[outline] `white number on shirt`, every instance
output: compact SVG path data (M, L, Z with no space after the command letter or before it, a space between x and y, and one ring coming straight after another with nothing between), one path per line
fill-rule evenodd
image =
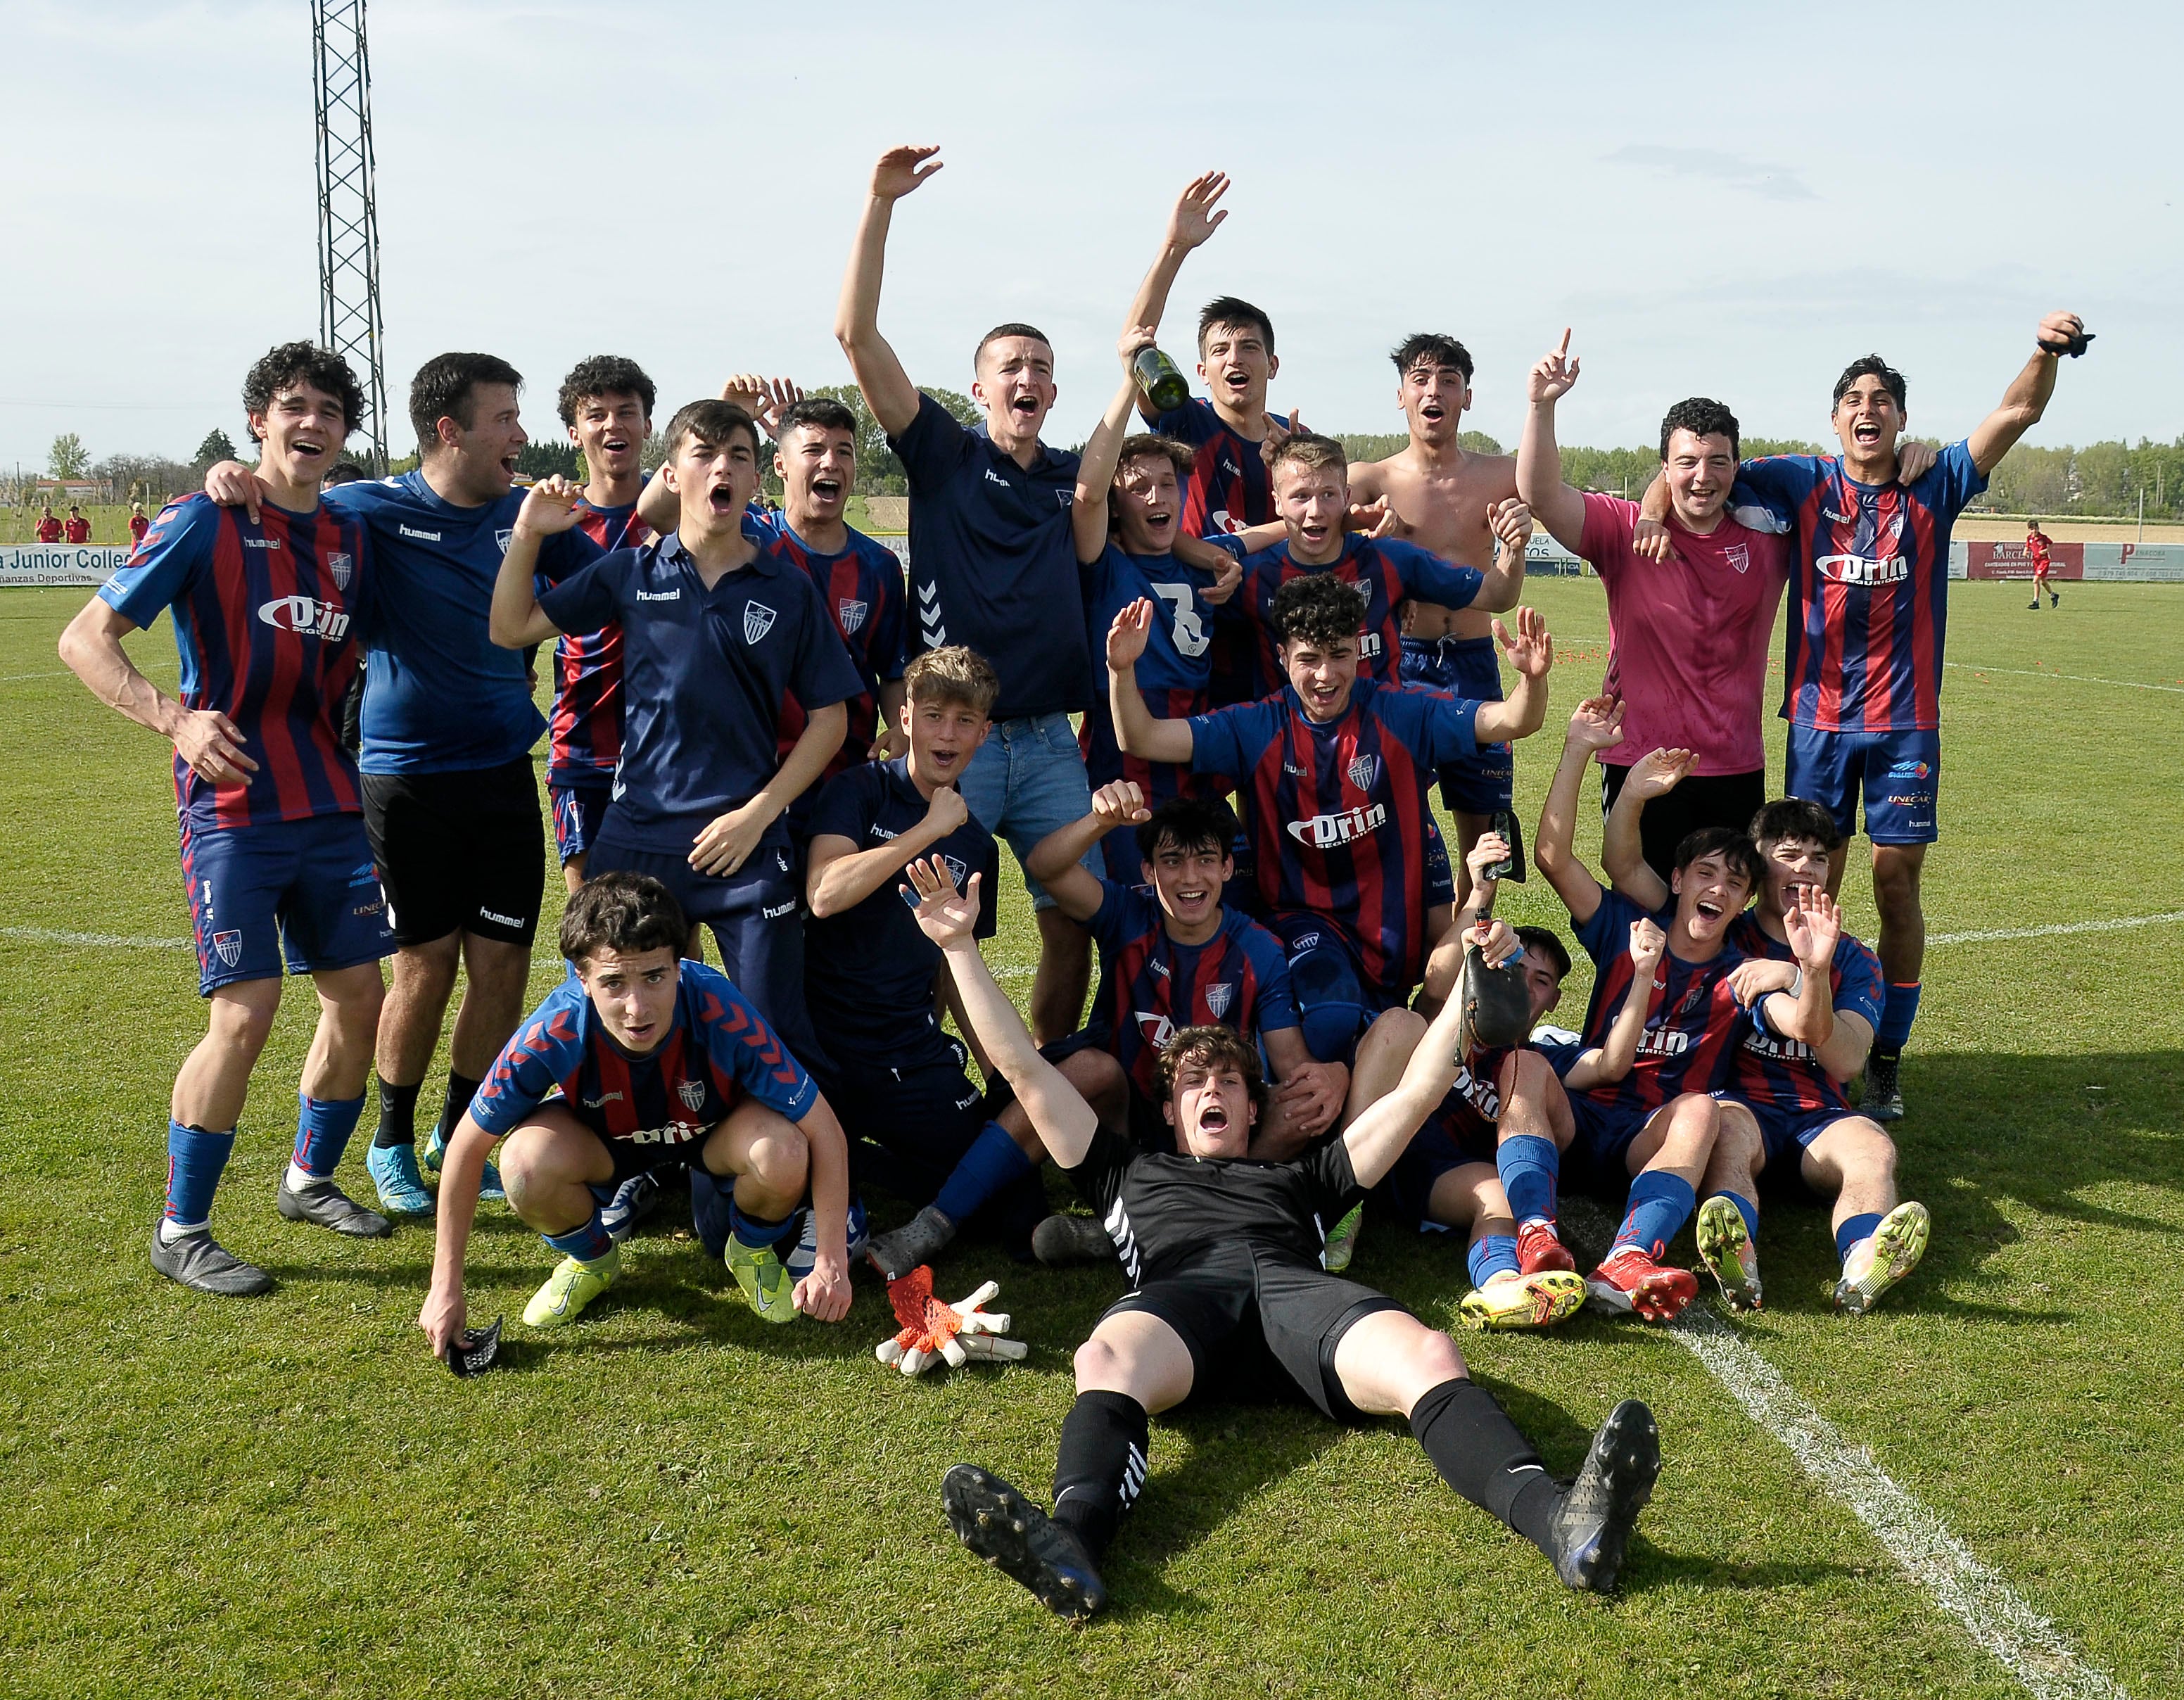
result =
M1195 588L1189 583L1153 583L1150 586L1157 596L1173 605L1174 611L1173 640L1175 649L1184 657L1195 657L1206 652L1211 641L1195 610Z

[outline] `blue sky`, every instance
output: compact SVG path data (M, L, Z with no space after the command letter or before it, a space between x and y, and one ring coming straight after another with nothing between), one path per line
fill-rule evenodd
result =
M2170 131L2183 28L2175 8L1589 6L956 6L913 26L901 6L521 5L373 0L370 13L391 399L398 415L410 371L443 348L489 348L527 373L533 433L549 429L560 372L593 352L633 354L659 381L663 411L749 366L823 383L847 377L829 330L846 247L873 156L891 141L939 142L948 168L898 210L883 325L920 382L967 389L971 348L992 322L1028 318L1056 339L1061 394L1050 438L1081 438L1111 391L1113 336L1176 190L1201 169L1230 171L1232 217L1183 273L1163 340L1184 354L1198 303L1235 292L1271 313L1284 365L1273 398L1323 430L1400 430L1385 349L1416 328L1462 337L1479 365L1474 424L1513 444L1526 367L1570 324L1585 376L1562 410L1568 442L1645 443L1669 402L1696 393L1728 400L1750 434L1820 436L1834 373L1875 348L1908 374L1913 428L1958 436L1994 403L2048 308L2079 309L2101 339L2064 380L2035 443L2184 433L2184 186ZM240 374L269 344L317 327L309 33L305 4L73 5L0 3L0 95L10 126L10 263L0 270L0 464L40 463L55 432L75 430L91 449L188 453L213 425L238 435Z

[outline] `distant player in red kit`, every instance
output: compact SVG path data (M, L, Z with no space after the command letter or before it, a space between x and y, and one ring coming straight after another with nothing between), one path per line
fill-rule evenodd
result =
M2048 597L2051 606L2059 605L2059 594L2053 591L2050 580L2052 539L2039 530L2036 520L2029 520L2025 549L2032 566L2034 597L2028 607L2038 610L2043 593Z

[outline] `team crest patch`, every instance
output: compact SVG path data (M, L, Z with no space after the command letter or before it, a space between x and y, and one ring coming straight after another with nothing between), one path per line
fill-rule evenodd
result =
M337 588L346 591L350 583L353 573L353 557L348 552L330 552L326 557L328 570Z
M838 614L840 628L845 636L853 634L861 628L868 612L868 604L866 600L844 599L838 602Z
M1225 1017L1234 1001L1235 989L1234 983L1217 983L1206 988L1204 1000L1207 1011L1217 1022Z
M1748 572L1749 562L1748 547L1741 543L1728 546L1724 552L1724 559L1741 576Z
M1369 752L1355 756L1348 766L1347 773L1351 783L1360 790L1370 790L1377 778L1379 769L1379 758Z
M496 541L501 552L504 554L512 539L512 528L502 528L496 531L495 534Z
M677 1084L677 1094L684 1106L694 1114L700 1110L704 1103L705 1090L703 1084L697 1080L685 1079Z
M770 607L755 601L746 602L743 616L743 631L746 644L755 644L770 631L777 618L776 611Z
M241 934L239 929L215 933L210 940L214 952L222 965L232 968L239 961L241 952Z
M967 863L960 858L945 855L943 859L958 889L961 889L967 883L968 871Z

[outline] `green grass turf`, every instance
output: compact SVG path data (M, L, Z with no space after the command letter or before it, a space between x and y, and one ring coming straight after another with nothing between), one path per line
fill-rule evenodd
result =
M632 1244L622 1287L572 1335L531 1337L513 1320L551 1257L505 1213L488 1211L472 1251L471 1315L510 1317L505 1372L460 1384L426 1356L413 1325L432 1251L422 1230L362 1246L279 1221L272 1207L311 1005L292 988L216 1212L221 1235L281 1281L265 1301L208 1301L148 1274L169 1080L203 1023L187 951L59 946L14 935L0 1007L0 1448L10 1500L0 1535L0 1644L20 1693L994 1694L1999 1695L2020 1692L1679 1346L1641 1328L1581 1318L1552 1338L1463 1338L1474 1366L1565 1473L1615 1396L1640 1394L1658 1412L1669 1463L1616 1600L1567 1596L1529 1549L1446 1492L1400 1424L1343 1431L1300 1409L1209 1406L1156 1424L1152 1480L1112 1553L1112 1614L1071 1633L945 1536L936 1490L945 1466L971 1458L1043 1491L1071 1392L1070 1352L1120 1285L1114 1271L1028 1272L975 1243L942 1261L950 1294L992 1274L1033 1353L1023 1365L909 1383L869 1357L894 1324L872 1279L843 1327L760 1325L692 1243L658 1229ZM2184 930L2175 925L2056 939L1936 945L1905 1081L1903 1177L1937 1220L1926 1267L1863 1323L1828 1313L1831 1248L1818 1213L1772 1209L1765 1231L1770 1310L1735 1326L1806 1396L2135 1696L2184 1693L2172 1611L2184 1547L2183 1203ZM2021 585L1955 587L1942 822L1927 889L1937 934L2182 908L2184 696L2039 677L2175 682L2184 647L2184 597L2159 587L2071 587L2059 612L2028 612ZM82 593L16 591L0 599L0 926L176 938L186 933L164 748L59 676L52 643ZM1518 761L1525 819L1535 819L1568 705L1598 681L1606 621L1596 583L1550 580L1534 588L1561 641L1554 714ZM1368 1230L1354 1272L1446 1324L1465 1284L1457 1246ZM1020 889L1007 891L995 958L1027 992L1034 937ZM131 640L163 683L176 676L168 633ZM1536 880L1505 911L1564 921ZM1852 922L1870 928L1870 892L1852 876Z

